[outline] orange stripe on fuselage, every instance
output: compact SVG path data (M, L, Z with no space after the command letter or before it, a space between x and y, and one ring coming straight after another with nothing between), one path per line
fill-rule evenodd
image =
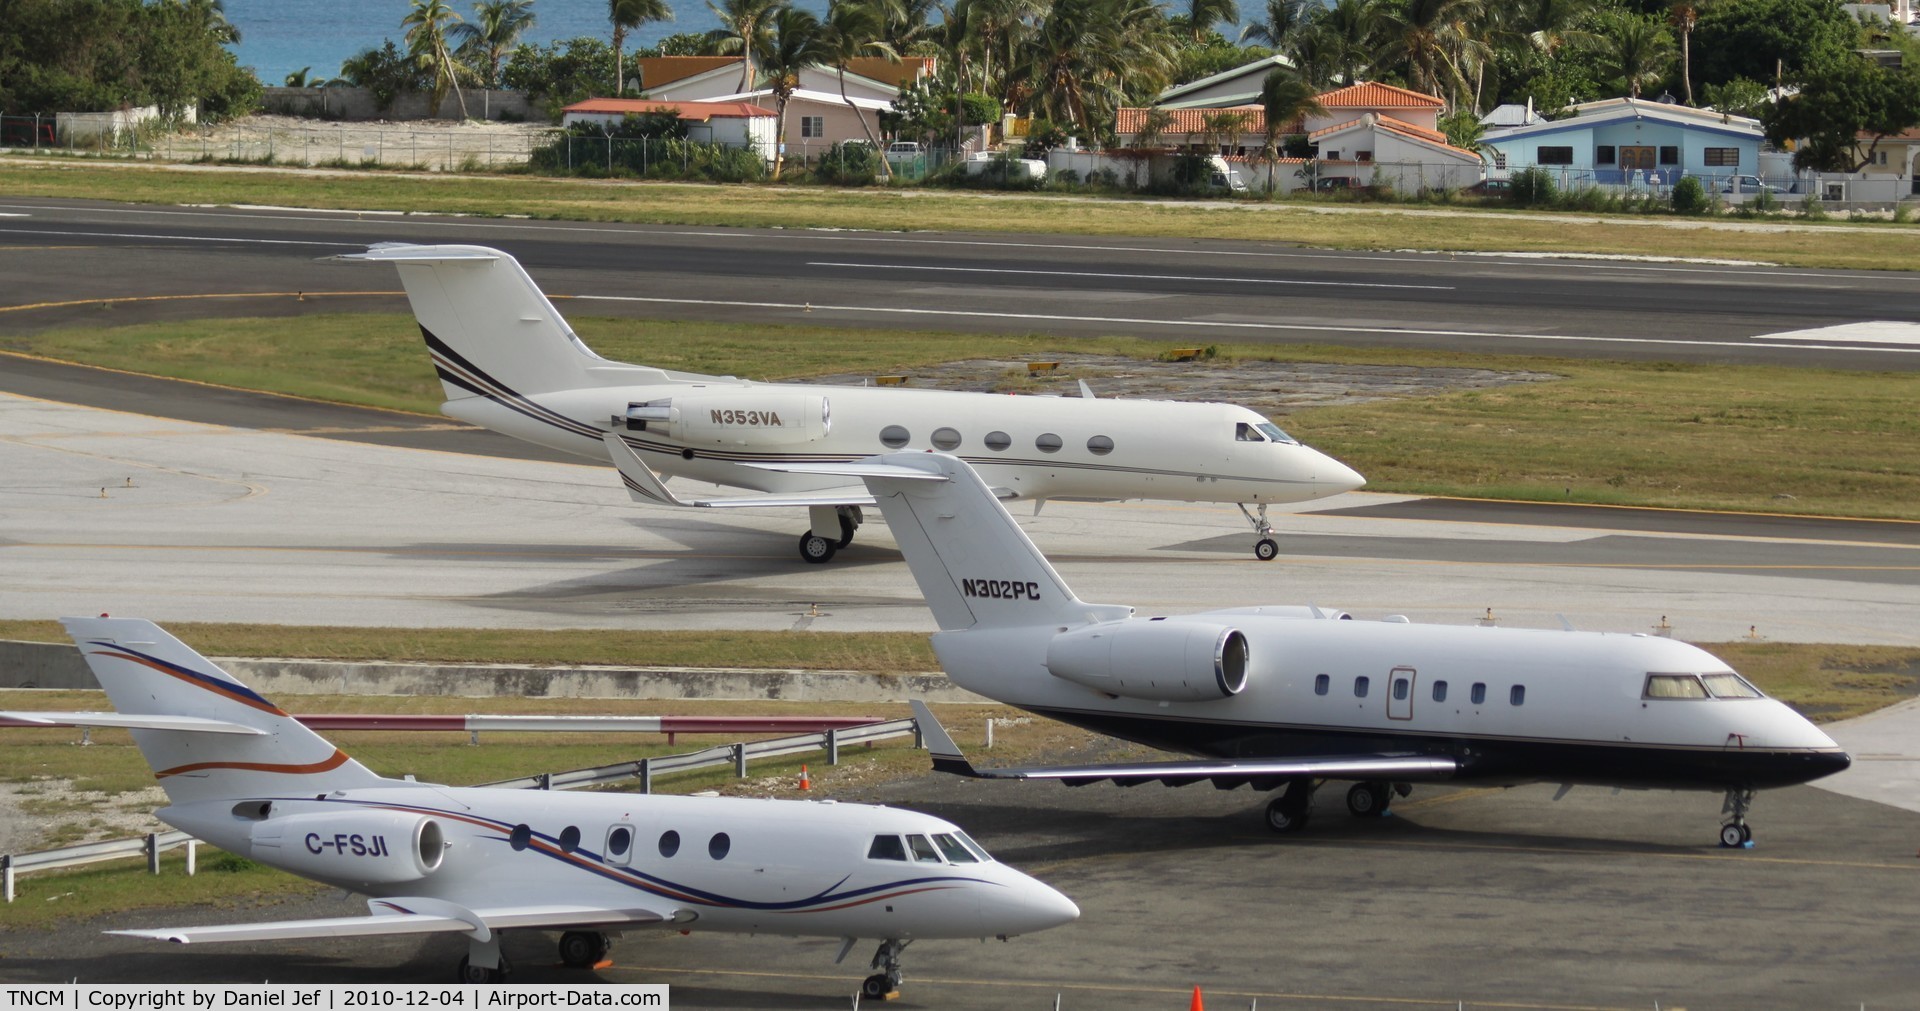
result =
M186 683L215 693L230 700L276 716L287 717L287 713L275 706L238 695L219 686L183 674L146 658L122 652L95 650L93 654L127 660L144 666Z
M334 770L351 759L345 752L336 748L330 757L322 761L303 765L244 762L210 762L196 763L155 771L156 779L202 771L223 770L251 771L292 775L315 774Z

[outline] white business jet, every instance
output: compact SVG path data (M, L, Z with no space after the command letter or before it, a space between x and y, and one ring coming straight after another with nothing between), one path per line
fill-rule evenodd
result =
M1079 601L975 472L951 455L894 454L839 469L865 479L941 628L931 641L945 671L958 685L990 698L1109 735L1200 757L1197 761L1055 768L976 769L938 732L929 737L938 769L977 777L1181 785L1207 780L1221 788L1285 789L1266 809L1271 829L1301 829L1310 815L1312 791L1321 780L1355 781L1346 802L1355 816L1378 816L1414 782L1549 783L1726 791L1722 845L1751 844L1746 814L1756 789L1802 783L1846 769L1851 759L1829 737L1788 707L1765 696L1716 657L1690 645L1647 635L1416 624L1396 615L1370 622L1310 606L1247 607L1167 617L1136 617L1131 607Z
M1095 399L1084 385L1078 398L1019 396L896 388L772 384L616 363L597 356L581 341L514 258L488 247L381 244L341 259L395 264L447 395L443 414L516 438L618 465L636 501L686 507L806 507L811 525L799 540L800 555L809 562L826 562L851 541L871 498L859 483L842 477L772 473L749 465L770 462L848 462L890 450L930 448L964 455L1004 499L1148 499L1235 503L1254 528L1256 556L1270 560L1279 553L1266 512L1269 504L1307 501L1358 488L1365 482L1354 470L1298 442L1255 411L1227 404ZM673 476L750 490L758 494L720 498L680 497L664 484Z
M171 802L158 818L229 852L370 897L368 916L111 932L178 943L440 933L465 934L470 942L457 976L462 982L496 982L507 969L499 948L502 930L560 930L561 960L574 967L596 966L609 948L608 933L654 928L840 937L842 960L861 936L883 940L862 992L878 997L898 989L901 950L916 939L1012 936L1064 924L1078 917L1078 907L1054 889L993 859L957 826L920 813L857 804L449 787L379 777L151 622L134 619L62 619L117 711L112 713L9 712L7 717L47 725L128 728Z

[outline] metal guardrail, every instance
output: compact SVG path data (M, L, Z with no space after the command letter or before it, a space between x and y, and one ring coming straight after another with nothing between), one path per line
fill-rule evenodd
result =
M651 793L654 776L732 765L738 777L745 778L750 761L826 750L829 764L838 764L840 747L914 735L916 748L923 746L917 722L910 718L845 728L830 728L823 732L712 747L688 754L654 757L587 769L548 773L482 785L508 789L572 789L637 779L642 792ZM185 832L170 831L137 838L97 842L25 854L0 854L0 887L8 904L15 900L15 875L32 870L53 870L142 855L147 856L149 873L158 874L160 853L184 845L187 854L186 871L191 877L195 872L197 840Z

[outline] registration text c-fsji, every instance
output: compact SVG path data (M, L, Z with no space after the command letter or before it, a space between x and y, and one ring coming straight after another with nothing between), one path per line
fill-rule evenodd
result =
M0 1011L232 1011L244 1008L290 1009L294 1011L397 1011L401 1009L438 1009L442 1011L531 1011L537 1009L602 1008L670 1008L669 988L666 984L604 985L451 986L447 985L401 986L298 985L265 983L224 986L197 985L87 984L0 987Z

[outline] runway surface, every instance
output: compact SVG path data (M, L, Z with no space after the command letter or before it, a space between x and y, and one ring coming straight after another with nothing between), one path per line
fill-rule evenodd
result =
M931 616L878 518L828 566L805 566L793 545L805 521L797 510L673 510L632 504L610 468L358 442L389 415L312 406L321 416L274 415L289 428L248 428L169 419L0 394L0 471L19 477L0 485L0 615L29 619L105 611L174 620L394 626L896 629L931 630ZM1920 599L1920 525L1872 523L1609 510L1490 512L1506 522L1486 522L1460 504L1361 494L1336 498L1282 516L1282 560L1254 562L1243 521L1228 507L1171 503L1056 503L1022 523L1084 599L1134 604L1144 613L1176 613L1257 602L1310 602L1372 618L1395 612L1420 620L1467 624L1491 608L1500 624L1648 632L1663 618L1679 638L1724 642L1754 633L1774 640L1913 644L1920 634L1909 619ZM375 438L481 437L410 419Z
M12 198L0 206L0 269L13 283L0 305L0 333L98 321L101 299L167 296L175 300L117 304L115 321L402 308L391 271L314 261L381 241L494 244L517 256L567 313L997 332L1042 332L1063 337L1120 333L1180 341L1310 342L1469 351L1900 370L1920 367L1920 274L1404 252L1342 252L1271 243L1005 235L687 228L253 209L156 207Z

